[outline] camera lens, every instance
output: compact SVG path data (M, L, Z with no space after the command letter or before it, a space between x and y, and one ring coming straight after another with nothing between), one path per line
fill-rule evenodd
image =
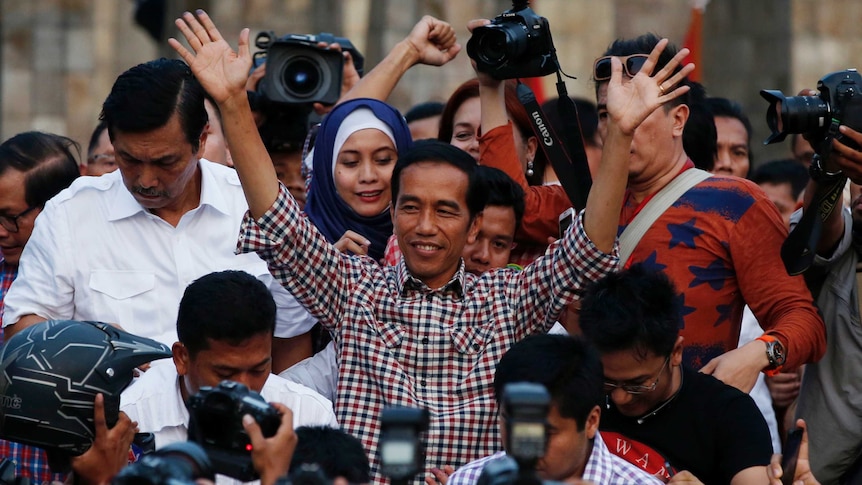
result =
M478 40L478 51L483 61L489 64L496 65L503 63L506 59L507 51L507 37L505 32L501 30L487 30L483 36Z
M307 57L298 57L293 59L285 65L282 77L282 82L288 92L292 95L298 98L304 98L312 96L318 89L322 78L322 73L317 62Z

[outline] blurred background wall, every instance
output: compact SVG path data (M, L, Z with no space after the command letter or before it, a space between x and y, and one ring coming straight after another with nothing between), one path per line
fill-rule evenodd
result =
M3 140L18 132L35 129L65 134L85 144L96 123L101 104L116 76L131 66L159 56L174 56L164 39L177 33L172 21L180 12L201 8L208 10L227 39L235 41L241 28L250 26L252 36L269 29L277 34L330 32L349 38L365 56L369 69L426 13L448 21L456 28L461 44L467 44L466 21L475 18L490 18L512 6L509 0L196 0L0 0L0 136ZM756 163L785 156L789 151L787 143L763 148L760 143L767 133L764 118L766 104L758 94L761 88L780 89L792 95L804 87L814 87L818 79L828 72L857 66L862 50L862 2L855 0L711 0L703 13L702 79L710 95L727 97L742 102L756 129L753 154ZM680 45L684 41L692 19L691 0L532 0L531 5L540 14L548 18L563 69L578 79L566 81L570 95L594 99L590 73L593 60L615 39L653 31ZM473 75L465 51L443 68L423 66L412 69L389 100L402 111L424 100L445 100L454 87ZM554 76L545 79L546 95L554 95Z

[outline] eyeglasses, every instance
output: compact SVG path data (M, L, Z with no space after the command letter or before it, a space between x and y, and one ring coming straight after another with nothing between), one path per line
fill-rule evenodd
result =
M632 54L632 55L620 57L618 56L606 56L598 58L595 62L593 76L595 81L603 81L611 79L612 66L611 61L612 57L619 57L622 63L624 74L631 78L635 76L641 69L649 56L645 54Z
M662 374L669 361L670 356L668 356L658 371L657 375L653 383L649 385L633 385L616 382L604 381L604 389L607 394L609 394L618 388L621 388L629 394L641 394L651 392L655 390L659 383L661 374Z
M0 225L6 230L11 233L16 233L19 231L18 220L35 209L41 206L36 205L29 207L20 213L14 216L10 216L0 215Z

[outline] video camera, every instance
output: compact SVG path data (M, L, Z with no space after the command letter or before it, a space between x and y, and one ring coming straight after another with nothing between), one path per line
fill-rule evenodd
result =
M550 395L544 386L536 383L518 382L505 385L502 401L503 413L507 433L506 448L507 453L505 457L489 462L483 469L478 481L478 485L528 485L549 484L554 482L543 482L535 472L536 463L544 455L547 442L547 416L550 404Z
M112 480L112 485L194 485L197 479L205 478L214 481L215 477L212 465L204 449L196 443L190 441L170 444L159 450L142 455L138 461L122 469Z
M317 46L319 42L340 44L343 51L350 52L356 69L361 76L364 69L364 58L348 39L327 33L312 35L289 34L278 38L271 30L257 34L255 45L261 50L254 54L254 68L266 62L266 72L256 91L250 94L252 109L263 114L266 120L260 129L262 138L268 149L300 148L313 121L317 121L313 113L313 103L328 105L336 103L340 96L343 76L344 58L341 52Z
M840 134L837 128L841 125L846 125L855 130L862 130L862 77L854 68L828 74L819 80L817 84L818 96L796 96L786 97L780 90L761 90L760 95L770 103L766 117L771 133L763 144L770 144L783 141L788 133L803 134L810 141L821 161L825 163L831 150L831 140L836 139L854 149L861 149L856 143Z
M259 393L249 390L245 385L231 381L222 381L217 387L201 387L198 393L190 397L187 404L190 414L189 439L201 445L211 459L214 472L244 481L250 481L259 477L253 466L251 456L252 447L249 437L242 424L242 417L246 414L251 415L259 425L264 437L270 437L275 435L281 423L281 417L277 410L265 401Z
M548 20L536 14L529 6L529 0L512 0L513 7L499 15L488 25L476 28L467 44L467 55L476 62L477 68L480 72L486 73L499 80L543 76L556 72L558 67Z

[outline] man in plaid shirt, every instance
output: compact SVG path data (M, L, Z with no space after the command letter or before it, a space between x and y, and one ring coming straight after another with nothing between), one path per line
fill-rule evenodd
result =
M682 76L672 74L682 55L651 77L655 60L665 44L660 44L638 76L623 81L618 61L609 99L610 131L603 162L586 208L561 240L550 246L546 255L520 272L509 270L492 271L480 277L465 273L461 256L464 245L476 236L484 194L475 188L475 164L470 156L446 143L422 142L400 156L392 175L392 219L403 258L395 267L382 267L369 258L349 256L338 251L304 218L297 204L279 181L256 129L244 88L251 64L247 28L241 33L237 52L228 45L207 15L199 9L196 16L186 12L176 23L192 48L191 52L174 39L168 41L187 63L223 113L227 137L249 206L237 250L255 251L269 263L272 272L316 318L333 333L340 368L335 408L342 427L363 442L371 462L373 483L384 483L377 446L381 409L394 405L426 408L432 416L426 436L426 468L462 464L498 451L500 443L492 387L495 364L511 345L533 333L547 332L565 305L575 299L585 284L617 269L616 226L627 176L628 151L635 127L655 109L688 88L670 89ZM449 25L426 16L396 48L426 64L439 64L455 55L460 48Z

